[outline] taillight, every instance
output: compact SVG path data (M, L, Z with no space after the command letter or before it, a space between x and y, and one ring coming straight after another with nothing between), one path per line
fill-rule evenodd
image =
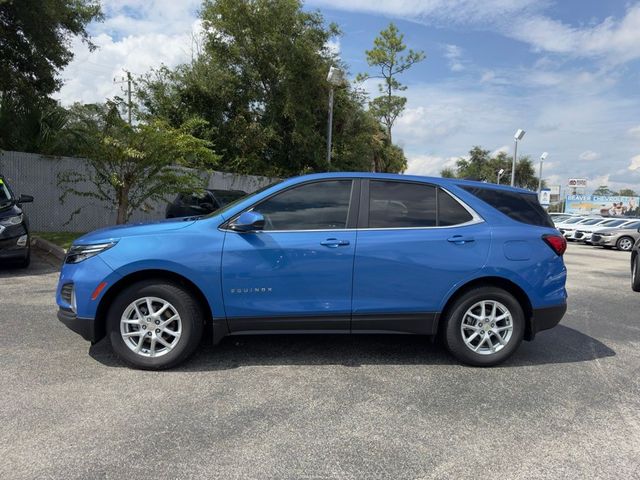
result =
M567 246L567 242L563 235L549 234L545 234L541 237L550 247L557 255L561 256L565 253Z

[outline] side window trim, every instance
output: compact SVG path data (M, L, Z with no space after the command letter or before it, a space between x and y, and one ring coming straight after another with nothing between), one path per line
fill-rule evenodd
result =
M369 186L370 182L369 179L361 179L361 186L360 204L357 227L358 230L416 230L433 229L454 228L482 223L485 221L478 213L453 193L444 187L435 184L424 182L419 182L408 180L397 180L381 179L375 181L382 181L402 183L409 183L434 187L436 188L436 219L439 224L439 191L441 190L452 197L458 203L472 216L472 220L459 224L443 226L438 225L434 226L412 227L369 227L369 211L370 203Z
M235 233L238 233L229 229L228 225L236 219L243 213L251 211L264 202L280 194L296 188L316 183L321 183L333 181L351 181L351 188L349 204L347 215L347 222L344 229L338 229L341 231L355 230L361 205L362 204L360 196L361 184L362 179L355 177L334 177L331 178L311 180L306 182L299 183L278 191L258 201L235 215L218 226L219 230ZM267 233L289 233L318 231L337 231L334 229L307 229L305 230L268 230Z

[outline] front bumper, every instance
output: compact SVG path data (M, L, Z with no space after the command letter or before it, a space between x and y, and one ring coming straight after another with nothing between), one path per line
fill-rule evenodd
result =
M11 235L7 235L8 229L6 229L0 237L0 259L26 259L28 255L30 239L27 232L22 228L11 227Z
M95 324L95 320L92 318L79 318L73 311L61 308L59 308L57 315L58 319L71 330L81 335L84 339L94 343L97 339Z
M553 328L560 322L567 310L567 304L565 303L556 306L533 309L533 312L530 324L529 329L526 333L525 338L528 340L532 340L538 332Z
M591 238L591 243L594 245L598 246L611 245L615 245L615 240L617 240L617 237L611 236L606 236L598 234L593 234Z

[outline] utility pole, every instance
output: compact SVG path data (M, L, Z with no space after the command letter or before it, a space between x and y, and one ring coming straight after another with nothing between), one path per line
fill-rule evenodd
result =
M515 186L515 175L517 160L517 153L518 141L522 140L523 136L525 135L525 131L519 128L514 135L514 152L512 165L511 178L511 187Z
M113 82L117 84L122 83L127 83L127 101L128 119L128 123L131 127L132 123L132 77L130 71L124 70L126 77L122 77L119 81L115 77Z
M131 91L132 82L131 77L131 73L128 71L126 71L127 77L127 82L128 88L127 86L128 94L128 120L129 126L131 126L132 120L132 112Z

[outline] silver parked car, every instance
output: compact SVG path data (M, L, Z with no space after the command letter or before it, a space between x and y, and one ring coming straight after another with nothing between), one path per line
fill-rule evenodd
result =
M591 243L595 246L602 246L606 248L616 248L623 251L631 251L636 241L640 240L640 234L637 229L640 228L640 221L625 225L623 228L608 228L594 232L591 238Z

